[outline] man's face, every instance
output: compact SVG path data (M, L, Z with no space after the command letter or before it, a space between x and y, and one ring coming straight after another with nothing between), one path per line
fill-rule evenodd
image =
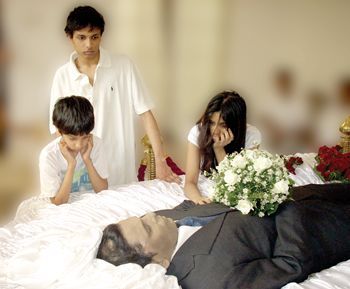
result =
M88 142L91 136L90 134L80 135L74 135L66 134L62 134L62 142L63 140L66 144L69 150L76 154L83 150L88 146Z
M170 261L173 251L174 253L178 238L178 231L175 222L171 219L151 213L149 213L140 218L136 217L129 218L118 223L120 229L124 237L129 244L129 245L134 246L140 245L145 253L155 254L152 260L158 263L163 259ZM161 265L165 266L162 262Z
M92 28L90 26L83 28L84 29L74 31L73 35L70 39L73 46L76 52L78 53L79 57L81 57L87 59L91 59L96 58L99 54L99 50L101 39L101 32L99 28Z

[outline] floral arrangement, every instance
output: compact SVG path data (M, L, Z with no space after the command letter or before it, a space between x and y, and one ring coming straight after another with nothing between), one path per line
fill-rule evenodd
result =
M294 156L290 156L292 157L286 157L284 158L284 162L285 166L289 172L295 175L296 175L295 168L296 170L296 167L302 164L303 164L303 159L300 157Z
M331 181L350 182L350 153L343 153L341 146L337 145L337 146L330 147L324 146L320 147L318 153L316 157L317 164L315 167L316 171L324 181Z
M210 197L213 201L222 203L238 210L245 214L249 213L261 217L273 214L281 203L286 200L291 199L289 189L294 182L288 176L288 171L284 164L284 159L277 155L273 155L266 151L256 149L252 150L243 149L240 153L235 153L227 155L221 163L211 173L209 177L214 183Z

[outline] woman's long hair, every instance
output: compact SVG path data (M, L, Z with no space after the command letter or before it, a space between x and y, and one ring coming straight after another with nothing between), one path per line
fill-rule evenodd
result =
M201 167L201 171L210 171L211 168L215 168L217 164L213 147L213 139L210 130L210 118L214 112L219 112L223 120L225 121L227 128L230 128L234 136L233 141L224 147L226 153L238 152L245 147L246 129L246 104L243 98L235 91L223 91L212 98L208 104L204 113L198 122L199 126L199 145L200 153L203 159Z

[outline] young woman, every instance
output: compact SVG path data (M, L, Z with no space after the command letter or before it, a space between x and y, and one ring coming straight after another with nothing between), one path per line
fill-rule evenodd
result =
M185 191L187 197L194 202L198 204L203 204L211 201L207 198L202 196L198 187L198 182L199 174L205 171L209 172L211 168L215 168L224 158L228 153L238 152L243 148L248 148L252 149L258 147L261 142L261 135L259 129L246 123L246 104L243 98L235 91L223 91L212 98L208 104L204 113L198 122L190 131L188 137L187 161L186 166Z

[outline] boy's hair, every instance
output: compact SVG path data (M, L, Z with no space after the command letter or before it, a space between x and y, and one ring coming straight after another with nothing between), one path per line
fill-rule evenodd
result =
M103 17L97 10L90 6L78 6L68 15L65 29L65 33L72 39L74 31L82 29L87 27L96 28L100 29L101 35L103 34L104 30L105 22Z
M93 108L89 100L83 97L77 96L71 96L69 97L60 98L56 103L54 107L52 118L53 123L59 132L62 134L80 135L89 134L93 130L94 126L94 113Z
M140 246L133 246L129 245L122 233L118 224L110 224L104 229L102 238L98 250L97 254L97 258L102 259L108 262L117 266L123 264L132 262L140 265L143 267L148 264L152 262L153 255L145 253Z

